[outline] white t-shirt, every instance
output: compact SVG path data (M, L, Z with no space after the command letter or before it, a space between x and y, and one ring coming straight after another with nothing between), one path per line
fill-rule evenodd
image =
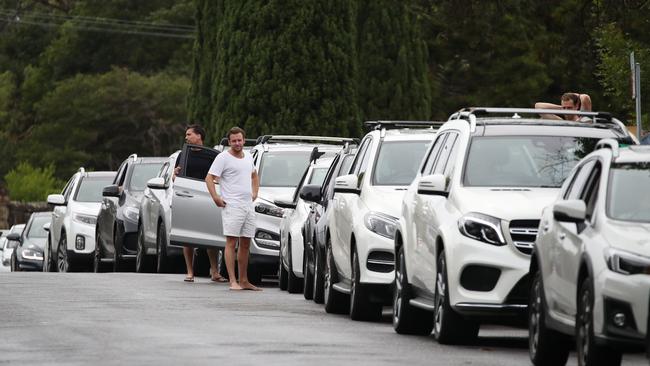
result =
M251 176L255 168L252 157L249 153L244 152L244 157L240 159L234 156L227 150L218 155L214 160L209 170L209 174L220 177L219 182L221 195L226 204L231 207L249 205L252 203L252 180Z

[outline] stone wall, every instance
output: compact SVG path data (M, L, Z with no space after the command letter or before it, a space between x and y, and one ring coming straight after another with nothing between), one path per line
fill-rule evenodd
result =
M12 225L26 223L33 212L51 211L53 209L45 202L22 202L10 201L8 196L4 194L0 194L0 229L9 229Z

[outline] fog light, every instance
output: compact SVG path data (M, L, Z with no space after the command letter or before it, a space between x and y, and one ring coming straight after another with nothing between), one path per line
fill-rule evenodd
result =
M625 314L621 313L616 313L613 318L613 321L616 326L620 327L624 327L626 322L626 318Z
M76 238L75 242L75 246L76 250L84 250L85 248L85 237L81 235L77 235Z

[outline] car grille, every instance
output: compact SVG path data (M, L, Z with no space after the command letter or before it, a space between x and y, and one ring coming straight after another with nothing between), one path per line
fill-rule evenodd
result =
M509 228L509 233L514 246L521 252L528 255L532 254L533 248L538 232L540 220L511 220Z

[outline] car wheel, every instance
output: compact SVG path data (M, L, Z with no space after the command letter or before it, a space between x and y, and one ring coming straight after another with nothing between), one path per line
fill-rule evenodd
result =
M17 261L15 251L14 249L14 254L12 254L11 260L11 264L10 266L11 272L17 272L21 270L17 264Z
M96 235L96 239L93 264L93 272L98 273L106 272L107 271L106 264L101 261L103 257L99 238Z
M122 255L121 253L122 247L118 242L119 238L118 232L118 228L115 226L113 233L113 248L114 246L113 255L113 272L119 272L123 271L123 267L124 267Z
M162 221L158 226L156 241L156 273L170 273L170 268L169 259L166 252L166 230L165 225Z
M303 295L306 300L311 300L313 297L313 278L314 276L312 271L310 270L311 256L306 249L306 245L303 254L303 276L304 274L303 283ZM313 264L311 266L313 269Z
M611 348L605 345L596 344L594 335L593 308L594 301L593 284L591 278L587 277L581 284L578 299L578 306L576 320L576 347L579 366L617 366L621 364L622 355L620 351Z
M399 334L408 334L427 335L431 333L433 326L433 313L413 306L408 302L412 297L412 290L408 282L407 271L403 246L398 249L395 273L395 287L393 293L393 326L395 331Z
M43 264L42 271L45 272L50 272L53 270L51 269L52 263L50 254L51 248L51 241L49 233L48 234L47 239L43 253L44 258L43 259Z
M314 302L319 304L323 303L324 299L324 277L322 261L322 257L318 248L316 244L314 246L314 260L313 291L313 298Z
M376 321L381 319L382 311L382 304L374 303L370 301L370 294L367 287L366 287L360 283L360 268L358 256L356 249L352 252L352 265L351 282L350 307L349 311L351 320L361 320Z
M450 304L446 265L445 253L443 250L438 257L436 279L436 289L434 299L434 336L439 343L444 344L466 344L474 342L478 334L479 328L479 324L473 321L467 320L453 310Z
M302 291L303 286L302 279L298 277L294 274L293 267L292 253L291 242L291 238L289 235L288 242L288 246L287 250L288 256L287 260L288 266L287 270L288 274L287 289L289 293L298 293Z
M529 332L529 354L531 361L535 366L557 365L565 365L567 361L570 350L571 342L567 336L551 329L547 328L545 323L546 311L546 307L543 295L543 284L540 271L534 273L529 300L528 328Z
M137 251L136 254L136 273L149 273L153 272L154 260L153 256L147 255L144 242L144 230L141 224L138 229Z
M343 314L349 311L349 296L338 291L333 288L333 285L337 283L338 279L338 274L335 265L331 247L331 242L328 240L326 251L324 285L324 306L327 313Z
M58 272L70 272L70 266L67 249L67 236L65 232L62 232L60 240L57 249L57 268Z
M278 268L279 286L280 290L285 291L287 290L288 286L288 273L286 269L284 268L283 261L282 253L280 250L279 259L279 270Z

